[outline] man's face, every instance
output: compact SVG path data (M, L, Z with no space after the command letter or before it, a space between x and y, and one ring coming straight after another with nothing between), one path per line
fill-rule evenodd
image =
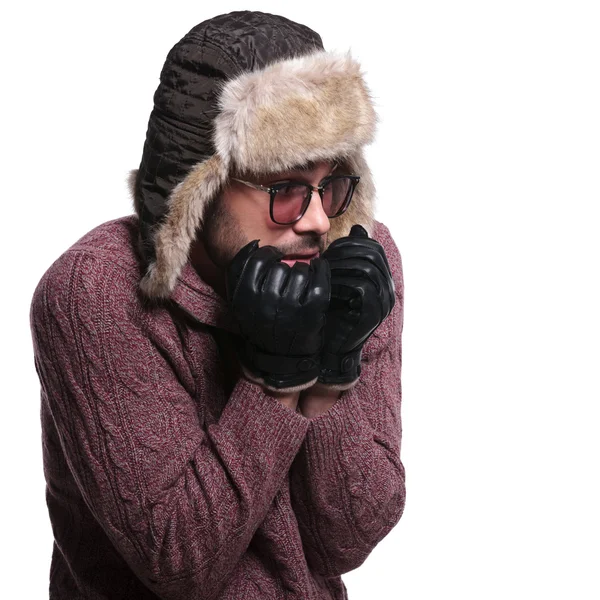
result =
M268 192L254 189L236 181L231 181L223 191L222 196L208 209L202 237L207 254L216 266L224 270L228 263L242 247L252 240L259 239L259 246L271 245L276 247L286 256L281 260L291 266L297 261L308 262L323 251L330 226L329 219L325 213L318 193L314 192L310 203L303 217L298 221L290 225L280 225L273 222L269 214L270 197ZM333 163L322 161L313 164L310 169L283 172L261 178L239 178L250 182L263 185L267 187L277 182L291 179L317 186L332 171Z

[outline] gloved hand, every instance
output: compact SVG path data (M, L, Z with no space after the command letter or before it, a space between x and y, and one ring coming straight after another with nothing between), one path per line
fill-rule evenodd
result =
M330 300L330 277L329 264L321 258L312 259L309 264L298 262L291 267L279 261L284 255L273 246L258 247L258 240L254 240L242 248L232 260L227 269L226 278L226 295L233 315L238 323L241 336L236 345L239 359L246 377L270 389L282 391L295 391L309 387L315 383L319 373L319 359L324 341L325 314Z
M389 314L395 303L395 290L391 272L383 247L376 241L368 237L366 230L361 225L354 225L351 229L349 236L334 240L322 255L328 262L331 270L331 302L326 316L325 343L321 358L321 367L318 382L337 389L347 389L353 386L359 379L362 349L365 342Z

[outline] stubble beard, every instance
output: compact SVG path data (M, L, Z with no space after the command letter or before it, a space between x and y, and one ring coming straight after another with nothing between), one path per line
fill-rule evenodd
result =
M204 221L206 225L203 229L202 238L207 255L219 269L225 270L238 251L250 241L243 233L243 228L234 215L228 211L224 202L217 198L207 207ZM283 248L276 246L284 255L302 253L309 249L319 248L321 254L324 249L326 241L316 234L314 235L306 235L301 242L293 247Z
M207 208L207 213L205 219L206 227L203 233L203 240L206 252L209 257L217 267L224 270L228 265L239 250L248 242L242 232L242 228L235 218L226 208L223 202L216 199Z

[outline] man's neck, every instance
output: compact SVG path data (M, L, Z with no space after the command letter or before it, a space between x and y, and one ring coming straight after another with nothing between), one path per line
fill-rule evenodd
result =
M225 277L225 272L214 263L207 253L202 239L198 237L193 244L190 253L190 262L202 280L212 287L222 298L226 298Z

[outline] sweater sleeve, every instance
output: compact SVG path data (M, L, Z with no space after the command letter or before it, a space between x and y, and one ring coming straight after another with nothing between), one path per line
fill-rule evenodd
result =
M67 252L44 274L34 293L30 311L35 364L42 388L42 401L48 404L66 460L88 507L128 565L148 588L163 599L215 598L247 548L283 481L306 433L309 420L264 393L260 387L243 379L237 382L218 421L204 430L200 421L197 398L190 395L170 365L169 344L175 341L166 335L162 341L150 334L146 322L147 312L132 292L136 286L125 269L84 252Z
M384 245L395 283L396 303L390 314L367 341L363 349L361 374L358 383L352 388L343 392L337 402L326 412L310 420L307 435L290 469L290 485L293 507L296 514L308 562L312 569L326 577L337 576L359 567L374 548L399 521L405 507L405 470L400 458L401 432L401 371L404 287L400 253L386 228L379 241Z

